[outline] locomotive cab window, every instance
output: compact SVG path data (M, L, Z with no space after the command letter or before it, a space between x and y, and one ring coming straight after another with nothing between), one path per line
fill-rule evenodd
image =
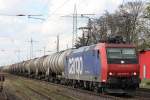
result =
M136 54L135 49L130 48L132 49L128 48L129 49L125 48L127 49L122 49L122 52L123 58L131 59L129 58L133 59L131 58L136 58Z
M121 51L121 49L115 48L108 48L107 51L107 57L110 58L122 58Z
M136 51L135 48L107 48L107 53L108 63L120 63L119 59L120 60L125 60L126 63L136 63L137 61Z

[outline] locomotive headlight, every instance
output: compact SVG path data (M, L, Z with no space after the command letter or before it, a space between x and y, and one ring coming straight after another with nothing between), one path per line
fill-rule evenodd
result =
M102 80L102 82L106 82L106 80Z
M138 74L135 72L132 74L135 76Z
M112 74L112 72L109 72L110 77Z

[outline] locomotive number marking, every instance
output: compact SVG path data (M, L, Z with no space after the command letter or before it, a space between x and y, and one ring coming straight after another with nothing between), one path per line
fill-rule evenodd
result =
M83 72L83 61L82 57L77 57L75 58L70 58L69 61L68 65L69 63L68 67L69 71L68 69L69 73L70 74L74 74L78 76L79 78L79 74L80 76Z

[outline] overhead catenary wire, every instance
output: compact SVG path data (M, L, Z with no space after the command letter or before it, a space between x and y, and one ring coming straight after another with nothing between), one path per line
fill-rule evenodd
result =
M72 0L65 0L61 5L49 14L48 17L49 18L56 13L56 11L63 7L65 5L70 1Z

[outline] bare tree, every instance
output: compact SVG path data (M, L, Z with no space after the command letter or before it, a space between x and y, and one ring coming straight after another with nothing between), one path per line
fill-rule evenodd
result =
M87 27L90 27L85 36L85 40L89 42L82 44L83 42L80 41L84 40L81 38L79 38L79 41L75 44L80 44L80 46L94 44L99 42L100 41L107 41L108 37L118 36L122 36L124 41L126 41L126 43L135 43L138 47L142 46L142 44L145 44L144 48L146 47L150 47L147 43L150 43L149 35L150 29L149 31L149 27L147 27L145 18L141 17L146 13L143 13L145 10L143 6L143 2L141 1L137 1L133 2L129 2L123 5L120 5L118 9L115 13L110 13L106 11L104 15L100 16L97 20L89 20ZM149 7L147 10L150 13Z

